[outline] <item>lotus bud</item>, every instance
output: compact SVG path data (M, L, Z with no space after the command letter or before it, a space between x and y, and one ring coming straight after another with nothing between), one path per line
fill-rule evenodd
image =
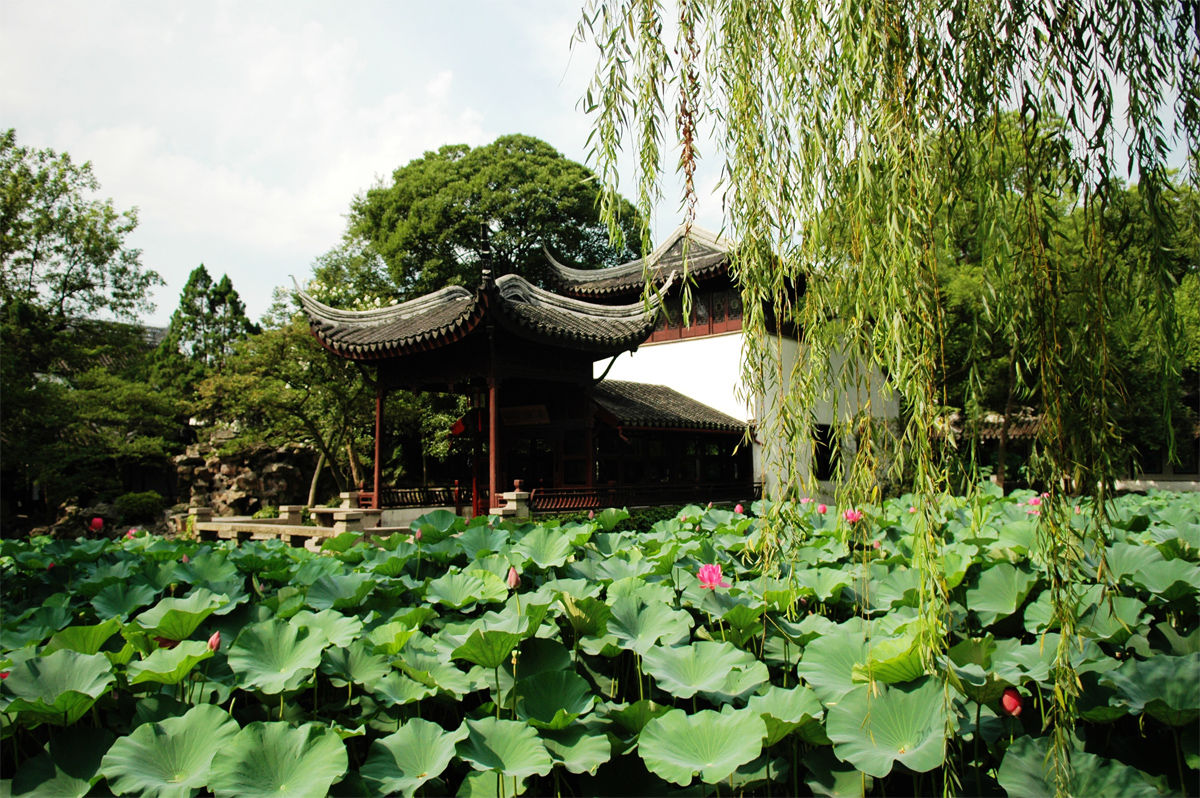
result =
M99 532L103 528L104 522L101 517L93 517L89 525L89 529L93 532Z
M1023 700L1019 691L1013 687L1008 687L1004 691L1001 697L1001 707L1004 713L1011 716L1016 717L1020 715L1023 707Z
M209 650L215 652L219 648L221 640L221 636L219 631L215 631L210 637L207 644Z
M743 505L739 503L734 508L734 513L740 515L744 513Z
M520 583L520 577L515 567L510 567L507 577L507 584L510 589L515 590L517 589Z
M593 510L589 510L588 515L589 520L594 520L595 518L595 511Z
M422 537L422 532L418 528L413 535L414 541L420 541Z
M827 507L824 503L817 505L817 513L824 515L827 511Z

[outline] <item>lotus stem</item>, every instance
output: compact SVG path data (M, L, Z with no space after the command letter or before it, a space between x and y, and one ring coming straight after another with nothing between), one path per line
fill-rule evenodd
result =
M499 676L498 678L499 670L499 665L496 665L494 669L494 674L496 685L496 694L495 698L496 712L496 717L498 721L500 718L500 710L501 704ZM501 796L503 796L503 786L501 786ZM503 784L501 780L501 785Z

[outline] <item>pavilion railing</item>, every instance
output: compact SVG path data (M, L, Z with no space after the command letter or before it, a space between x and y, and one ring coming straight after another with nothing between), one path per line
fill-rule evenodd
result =
M653 485L606 486L550 489L537 488L530 492L530 510L539 513L602 509L608 507L625 507L754 500L761 497L762 489L761 483L696 483Z
M471 487L456 485L450 486L394 487L382 489L380 506L384 508L429 507L445 506L459 508L470 505L472 500Z

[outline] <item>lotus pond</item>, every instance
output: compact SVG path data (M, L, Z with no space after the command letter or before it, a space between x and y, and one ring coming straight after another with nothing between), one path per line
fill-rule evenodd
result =
M361 543L353 534L330 539L321 554L271 541L208 544L140 535L119 539L3 541L0 551L3 603L0 645L1 791L19 795L500 795L941 795L947 777L958 794L1032 795L1053 792L1045 760L1057 641L1037 538L1036 496L945 498L935 510L944 543L943 572L951 597L951 649L932 676L921 667L917 641L919 578L910 565L913 514L909 497L857 509L798 505L804 545L765 575L750 554L763 523L751 514L692 507L644 532L622 531L624 511L608 510L586 523L534 525L432 513L414 523L413 534ZM1074 665L1082 687L1072 758L1074 795L1142 796L1197 791L1200 705L1200 495L1124 496L1113 505L1105 555L1109 588L1083 586ZM1084 567L1100 562L1096 549L1085 552Z

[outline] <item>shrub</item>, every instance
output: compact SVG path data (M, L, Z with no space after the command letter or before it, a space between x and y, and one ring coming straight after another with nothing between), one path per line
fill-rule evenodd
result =
M252 515L252 518L256 519L279 518L279 507L268 505L261 508Z
M155 522L166 506L165 498L155 491L127 493L117 497L113 503L114 508L121 518L123 523L136 522Z

